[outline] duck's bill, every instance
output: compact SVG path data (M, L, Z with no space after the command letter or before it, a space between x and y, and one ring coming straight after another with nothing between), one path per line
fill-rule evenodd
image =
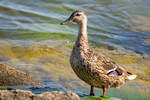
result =
M66 24L70 24L73 20L72 14L69 18L61 23L59 24L63 25Z
M73 21L70 19L68 19L66 20L59 24L63 25L68 24L69 24Z

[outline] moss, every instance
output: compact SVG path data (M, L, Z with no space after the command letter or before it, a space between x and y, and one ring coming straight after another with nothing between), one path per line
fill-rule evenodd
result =
M45 40L52 39L50 40L64 39L74 40L74 38L75 40L74 35L70 34L66 34L54 33L30 33L26 34L27 33L23 34L17 34L13 36L17 38L18 37L20 39L24 39L24 40L28 39L32 39L37 40L35 39L41 40Z
M85 97L80 100L121 100L121 99L113 97L103 96L105 97L96 97L88 96L90 97Z

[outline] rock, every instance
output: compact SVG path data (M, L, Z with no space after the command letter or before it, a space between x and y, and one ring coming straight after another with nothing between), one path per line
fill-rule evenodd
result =
M100 97L88 96L89 97L85 97L79 100L122 100L119 98L113 97L103 96L105 97Z
M49 92L45 92L41 94L34 94L30 91L24 90L0 90L0 100L80 100L78 96L74 93L70 92L61 92L57 91Z
M0 64L0 86L38 86L42 85L41 83L35 80L29 75L21 71L17 70L14 68L7 66L3 64Z

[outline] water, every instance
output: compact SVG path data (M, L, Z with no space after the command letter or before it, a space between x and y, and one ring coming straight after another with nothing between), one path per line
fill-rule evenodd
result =
M88 33L90 45L95 51L100 52L111 58L118 63L123 66L130 71L138 75L138 78L134 81L130 82L123 86L119 89L111 89L107 91L109 96L121 98L123 100L149 100L150 86L150 42L150 1L148 0L84 0L80 1L76 0L24 0L1 0L0 3L0 63L3 63L9 65L26 72L32 74L32 76L44 83L44 87L40 88L26 88L36 93L40 93L46 91L51 91L55 90L68 91L70 90L77 93L81 97L88 96L88 85L87 85L77 78L70 67L69 60L69 56L73 45L77 35L77 26L74 24L66 26L61 26L60 23L67 18L75 10L82 10L86 12L88 16ZM96 90L96 96L100 95L99 90Z

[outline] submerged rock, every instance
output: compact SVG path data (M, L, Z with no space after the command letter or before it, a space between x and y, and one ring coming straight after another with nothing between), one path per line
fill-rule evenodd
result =
M41 84L41 83L35 80L29 75L21 71L17 70L14 68L7 66L3 64L0 64L0 86L20 86L18 85L26 86L40 86Z
M70 92L61 92L57 91L49 92L45 92L41 94L34 94L30 91L24 90L0 90L0 100L80 100L78 96L74 93Z

